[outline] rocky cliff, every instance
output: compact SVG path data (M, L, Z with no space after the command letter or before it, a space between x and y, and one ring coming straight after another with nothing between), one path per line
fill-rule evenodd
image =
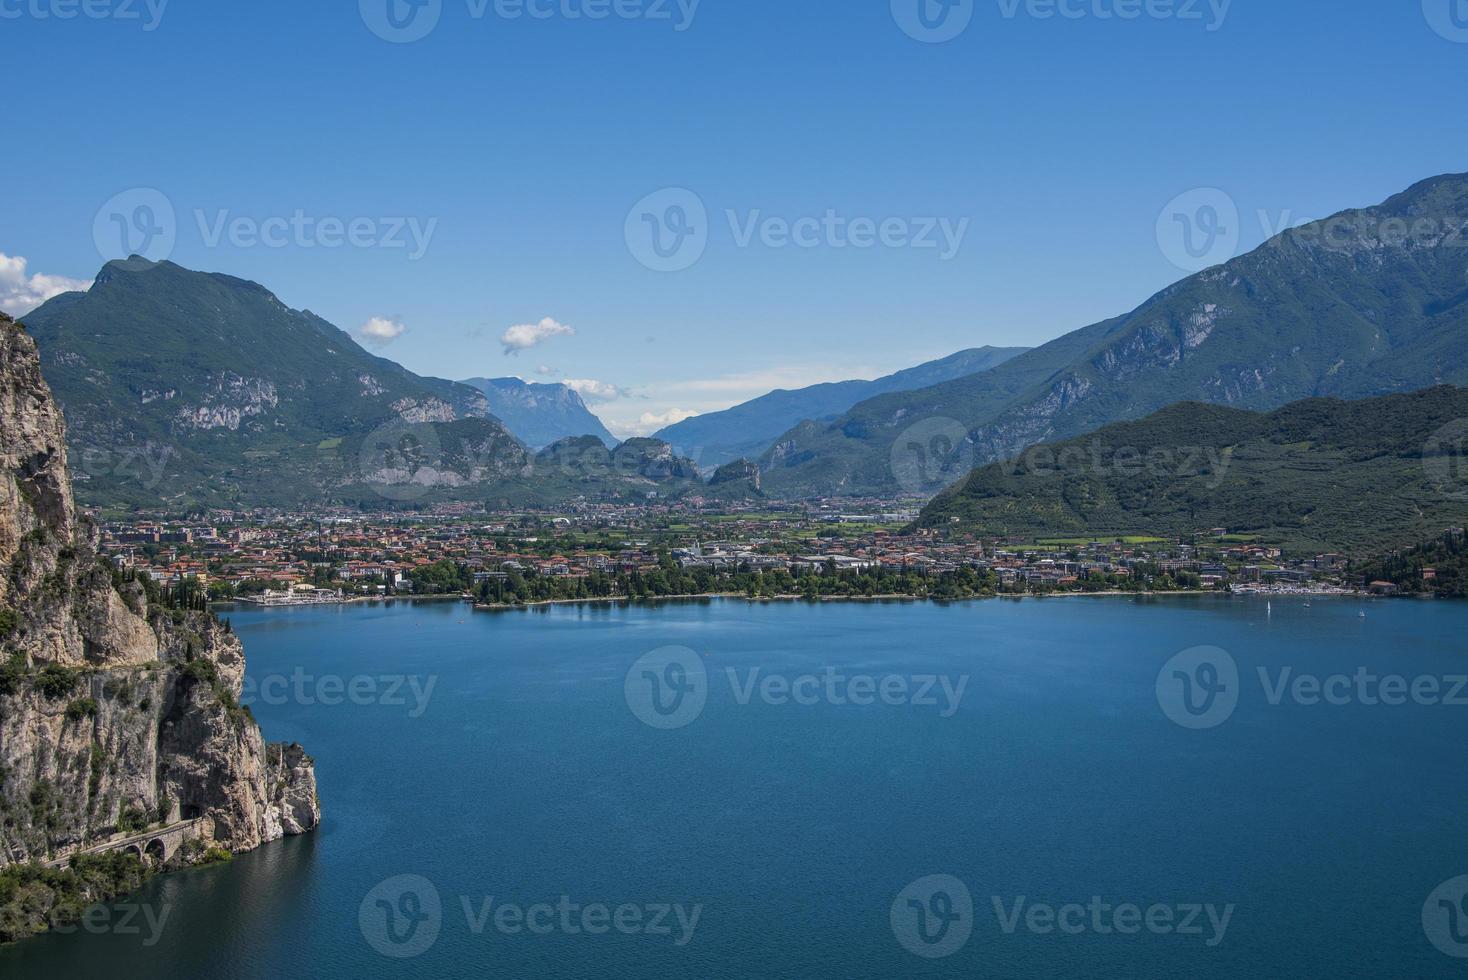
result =
M131 579L98 556L96 529L75 510L67 468L64 419L41 373L36 345L21 327L0 313L0 678L0 866L58 858L127 830L197 819L192 829L205 843L240 851L317 826L320 813L312 762L298 745L266 745L249 710L238 705L245 664L240 641L193 596Z

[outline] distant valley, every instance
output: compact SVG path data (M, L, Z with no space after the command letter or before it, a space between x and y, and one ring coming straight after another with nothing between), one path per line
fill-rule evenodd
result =
M1425 419L1457 406L1448 387L1404 403L1304 402L1278 417L1258 415L1308 398L1361 399L1468 383L1468 260L1460 215L1468 215L1468 176L1427 179L1380 205L1286 232L1247 255L1179 282L1124 316L1096 323L1033 349L979 347L880 378L776 392L619 443L570 386L478 377L463 383L420 376L363 349L350 335L308 311L294 311L257 283L134 258L105 265L90 292L60 294L24 318L67 419L78 498L104 509L339 505L366 508L415 508L465 500L494 508L684 500L718 503L822 497L912 497L964 481L930 505L923 522L993 533L1054 531L1184 533L1201 523L1264 529L1324 547L1431 534L1444 516L1428 491L1408 483L1411 440L1425 435L1400 406L1415 405ZM1155 445L1195 430L1235 454L1229 484L1036 482L1022 470L987 467L1038 443L1061 443L1121 422L1140 426L1128 437ZM1383 460L1350 472L1363 483L1345 496L1389 485L1416 514L1361 515L1299 475L1340 464L1341 433L1268 448L1264 428L1297 426L1301 411L1376 434ZM908 454L927 475L915 484L901 468ZM1314 502L1310 514L1296 513L1275 497ZM1370 426L1377 410L1392 413L1392 430ZM1251 477L1251 452L1276 464Z
M795 390L778 390L723 411L696 416L660 430L655 436L674 446L680 452L697 460L704 468L715 467L742 457L757 459L784 432L805 420L826 421L837 417L860 402L886 393L908 391L987 371L1025 352L1027 348L983 348L967 350L871 381L850 381L822 384Z

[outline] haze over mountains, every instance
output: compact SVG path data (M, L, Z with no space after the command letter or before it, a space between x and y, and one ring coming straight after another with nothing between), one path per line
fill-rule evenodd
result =
M1024 352L1028 349L986 347L967 350L871 381L858 380L821 384L795 390L777 390L724 411L699 415L667 427L654 434L708 469L744 457L756 459L785 431L804 420L823 421L834 418L858 403L884 393L913 390L988 370Z
M1278 236L1245 256L1185 279L1126 315L1084 327L986 372L911 392L888 394L862 403L829 423L807 422L791 428L761 459L766 492L778 496L897 493L903 489L891 465L894 444L915 426L945 419L963 437L947 451L978 463L1001 459L1033 443L1081 434L1110 422L1139 418L1181 399L1266 410L1313 395L1360 398L1468 379L1468 174L1425 180L1377 207L1352 211Z

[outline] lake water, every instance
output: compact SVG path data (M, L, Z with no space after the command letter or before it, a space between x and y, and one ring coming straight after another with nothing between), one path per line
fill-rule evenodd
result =
M1467 883L1452 880L1468 873L1468 704L1440 704L1468 665L1468 605L1200 598L1076 598L955 604L750 604L733 600L645 607L567 606L500 614L441 604L232 612L247 648L256 714L270 739L300 740L315 757L326 818L317 833L269 845L223 866L160 877L84 931L44 937L0 951L0 977L390 978L399 977L723 978L1458 976L1468 967ZM1400 704L1381 704L1361 669L1415 684ZM1312 696L1316 677L1335 703Z

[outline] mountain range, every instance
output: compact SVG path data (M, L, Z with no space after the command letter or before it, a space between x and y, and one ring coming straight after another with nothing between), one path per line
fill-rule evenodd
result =
M1360 398L1468 380L1468 175L1449 175L1422 182L1376 207L1351 211L1277 235L1255 251L1174 284L1128 314L1082 328L987 371L918 390L886 394L863 402L830 422L806 421L787 430L760 459L766 493L782 497L899 493L906 482L893 462L911 441L943 434L933 451L977 464L1002 459L1036 442L1072 437L1111 422L1140 418L1183 399L1262 411L1314 396ZM949 474L958 479L968 470L957 466Z
M1463 437L1468 430L1468 389L1444 385L1423 391L1354 401L1309 398L1265 414L1194 402L1174 404L1142 420L1114 424L1069 441L1034 445L1009 460L984 465L927 504L917 523L991 536L1146 535L1173 538L1221 528L1300 552L1376 552L1417 543L1463 522L1468 491L1468 471L1463 470Z
M485 395L490 412L531 448L538 450L566 438L588 435L596 436L608 447L616 445L618 441L589 409L578 392L565 384L530 383L514 377L496 379L472 378L461 382Z
M774 392L729 410L697 417L619 446L571 388L492 378L463 383L421 376L363 349L350 335L310 312L292 310L258 283L135 258L106 264L90 291L57 296L26 317L67 420L78 498L109 508L340 504L370 507L468 499L521 507L583 499L620 501L693 495L792 498L832 495L931 495L983 464L1008 458L1031 444L1064 440L1186 400L1258 412L1311 398L1361 399L1468 380L1468 175L1449 175L1422 182L1383 203L1284 232L1244 256L1180 281L1125 315L1088 326L1034 349L977 348L882 378ZM722 469L713 487L702 480Z
M795 390L777 390L726 410L697 416L661 429L655 435L708 470L743 457L758 458L783 432L804 421L829 421L861 402L885 393L908 391L987 371L1025 352L1027 348L982 347L963 351L870 381L857 380L820 384Z
M635 441L610 452L598 437L569 463L565 445L534 453L492 413L487 395L470 385L417 375L362 348L350 335L308 311L293 311L258 283L136 258L106 264L89 291L59 295L25 317L67 421L77 495L87 504L111 508L212 505L238 508L327 504L400 507L447 500L481 500L517 506L574 499L623 500L687 492L698 487L697 469L654 440Z

